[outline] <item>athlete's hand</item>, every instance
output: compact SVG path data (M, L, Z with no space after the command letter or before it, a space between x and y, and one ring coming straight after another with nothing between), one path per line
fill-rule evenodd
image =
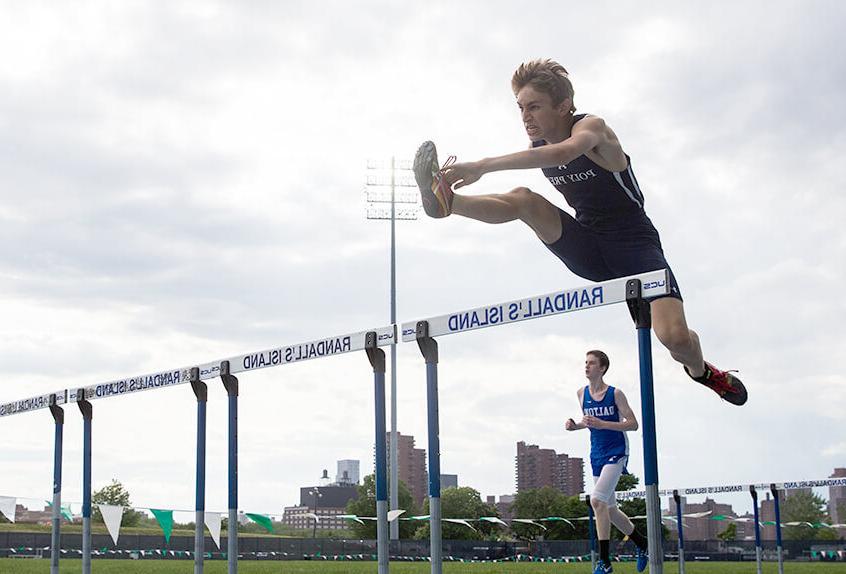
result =
M593 428L597 429L602 428L602 423L605 422L595 416L585 415L582 420L582 424L589 428Z
M456 189L472 184L479 180L484 173L479 162L466 162L454 164L446 169L444 173L447 182L451 188Z
M571 431L576 430L576 424L572 418L570 418L565 421L565 428L567 431Z

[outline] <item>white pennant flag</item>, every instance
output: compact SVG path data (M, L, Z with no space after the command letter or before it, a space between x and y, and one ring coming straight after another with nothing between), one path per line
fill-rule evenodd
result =
M108 531L114 543L117 545L124 507L120 506L107 505L103 504L98 504L98 506Z
M405 510L392 510L387 513L387 518L388 522L392 522L399 518L404 512L405 514Z
M220 537L222 517L222 513L216 512L204 512L205 520L205 524L209 531L214 542L218 549L220 549Z
M15 523L16 503L16 498L10 497L0 497L0 511L11 523Z
M476 532L476 529L465 519L442 518L442 521L452 523L459 524L467 527Z

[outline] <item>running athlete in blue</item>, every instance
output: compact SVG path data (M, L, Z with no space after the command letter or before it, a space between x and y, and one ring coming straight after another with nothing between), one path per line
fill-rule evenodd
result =
M615 492L620 476L626 472L629 451L626 431L638 430L638 423L622 391L606 384L603 378L610 365L607 355L600 350L590 350L586 355L585 374L590 384L577 392L583 416L578 424L571 418L565 422L565 430L572 431L586 428L590 429L591 447L590 459L595 485L590 500L595 515L597 535L600 548L600 559L593 574L607 574L613 571L610 559L610 528L611 522L636 544L637 571L642 572L648 563L646 538L637 531L629 518L616 505Z
M531 146L526 150L473 162L455 163L452 157L440 168L434 143L425 141L416 154L414 168L426 214L438 218L454 214L493 224L521 220L575 274L592 281L603 281L670 267L665 259L658 233L644 210L644 198L633 172L631 162L616 135L600 117L584 114L574 115L573 90L565 68L550 60L536 60L520 65L512 79L512 87ZM747 390L737 377L704 361L698 335L687 326L679 285L670 270L671 293L651 300L653 328L657 337L694 380L710 388L729 404L742 405L747 401ZM522 186L504 194L464 195L453 192L479 180L484 174L496 171L539 168L575 211L574 218L541 196Z

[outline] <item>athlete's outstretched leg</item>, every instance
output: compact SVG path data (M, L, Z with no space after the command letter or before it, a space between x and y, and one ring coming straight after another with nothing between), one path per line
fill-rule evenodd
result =
M553 243L560 238L562 231L561 219L556 207L542 196L524 187L519 187L505 194L493 194L474 196L454 194L452 213L487 223L496 224L517 220L522 221L532 229L544 243Z
M441 168L438 162L436 149L432 142L424 142L417 151L414 162L414 173L421 195L421 200L425 211L430 217L439 218L445 217L453 213L483 222L497 224L519 219L525 223L547 244L557 241L562 234L562 226L557 208L543 197L523 187L517 188L506 194L494 194L475 196L467 196L454 193L446 179L443 172L455 157L451 157Z
M712 389L728 402L738 405L744 404L747 399L747 392L741 381L730 373L718 369L704 360L698 335L687 326L682 300L671 297L664 297L651 302L652 322L655 334L676 361L682 364L686 372L696 381Z

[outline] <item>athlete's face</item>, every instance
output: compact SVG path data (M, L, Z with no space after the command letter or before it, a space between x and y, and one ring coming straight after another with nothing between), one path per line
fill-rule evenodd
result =
M603 369L600 365L599 359L595 355L587 354L585 362L585 375L587 379L593 380L597 380L603 376Z
M527 134L532 141L540 140L555 141L556 137L566 124L565 119L569 114L571 102L568 98L558 106L554 106L550 94L537 90L530 85L526 85L517 93L517 103L520 110L523 123Z

